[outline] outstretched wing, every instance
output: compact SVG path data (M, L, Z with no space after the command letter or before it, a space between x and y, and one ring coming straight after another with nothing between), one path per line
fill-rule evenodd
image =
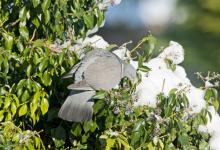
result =
M92 119L93 110L93 106L92 108L94 102L92 102L91 98L95 95L95 91L76 91L72 90L62 106L58 114L59 117L63 119L68 121L79 122L86 121Z

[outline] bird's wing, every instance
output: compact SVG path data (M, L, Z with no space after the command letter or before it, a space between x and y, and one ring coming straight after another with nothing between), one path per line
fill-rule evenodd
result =
M63 76L64 80L66 78L72 78L73 77L73 73L74 75L75 73L78 69L80 67L81 63L79 63L75 65L70 71L71 72L69 72L65 75Z
M63 104L58 114L59 117L63 119L68 121L79 122L86 121L92 119L93 109L93 104L94 102L90 99L95 95L95 91L76 91L72 90L67 98Z
M88 85L90 85L93 89L98 90L100 89L107 90L111 89L116 86L120 82L121 78L122 71L122 67L121 63L116 56L111 53L106 51L106 55L101 55L92 63L87 67L84 73L84 77Z
M71 90L86 90L84 91L88 90L87 91L91 90L95 90L91 88L86 82L86 80L82 80L82 81L72 84L70 84L67 88Z
M123 62L122 64L122 68L123 72L122 73L122 77L127 77L132 81L134 81L136 77L136 70L131 64Z

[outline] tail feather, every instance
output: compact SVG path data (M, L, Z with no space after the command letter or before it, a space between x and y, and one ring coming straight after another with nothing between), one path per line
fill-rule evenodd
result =
M91 100L92 96L96 95L95 94L95 91L76 91L72 90L62 106L58 114L59 117L65 120L70 121L79 122L86 121L92 119L93 109L93 103Z

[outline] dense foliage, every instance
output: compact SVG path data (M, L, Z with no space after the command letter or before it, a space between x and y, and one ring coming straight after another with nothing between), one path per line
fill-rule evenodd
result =
M197 127L207 121L206 116L209 112L205 109L199 114L189 115L188 110L188 101L184 93L178 93L175 89L171 91L169 97L165 97L162 93L158 96L158 103L156 108L145 106L134 107L135 94L135 90L140 78L134 84L125 78L120 83L119 88L108 92L104 91L97 91L95 98L94 113L93 120L81 123L72 123L62 120L57 117L58 110L66 97L68 93L67 86L72 80L63 80L62 76L67 72L78 62L78 58L74 52L64 49L58 53L54 52L50 47L50 43L58 39L62 41L69 40L74 44L75 40L85 37L89 30L100 26L104 20L104 11L99 9L98 4L102 1L90 0L45 0L41 1L37 0L26 1L22 0L13 1L7 0L1 0L0 3L0 148L11 149L62 149L66 148L83 149L152 149L202 149L207 146L209 135L197 132ZM139 59L139 70L146 71L150 71L147 67L142 65L142 62L148 59L151 55L154 47L149 37L145 37L138 45L150 42L149 51L145 51ZM217 98L215 90L210 88L206 95L206 99L210 105L215 102Z

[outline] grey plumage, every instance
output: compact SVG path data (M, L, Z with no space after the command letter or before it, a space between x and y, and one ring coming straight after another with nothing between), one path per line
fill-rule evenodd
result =
M59 112L59 117L65 120L69 121L80 122L86 120L88 120L92 118L93 110L92 108L93 104L91 97L95 95L95 91L94 90L90 91L74 91L72 90L62 106Z
M121 79L126 76L133 81L136 75L136 71L130 64L126 63L119 58L114 54L108 51L99 49L88 52L85 56L64 78L74 77L75 83L68 86L71 91L69 95L64 103L61 108L58 115L62 119L70 121L79 122L89 120L92 118L93 106L92 98L95 94L95 90L109 90L113 88L118 85Z

